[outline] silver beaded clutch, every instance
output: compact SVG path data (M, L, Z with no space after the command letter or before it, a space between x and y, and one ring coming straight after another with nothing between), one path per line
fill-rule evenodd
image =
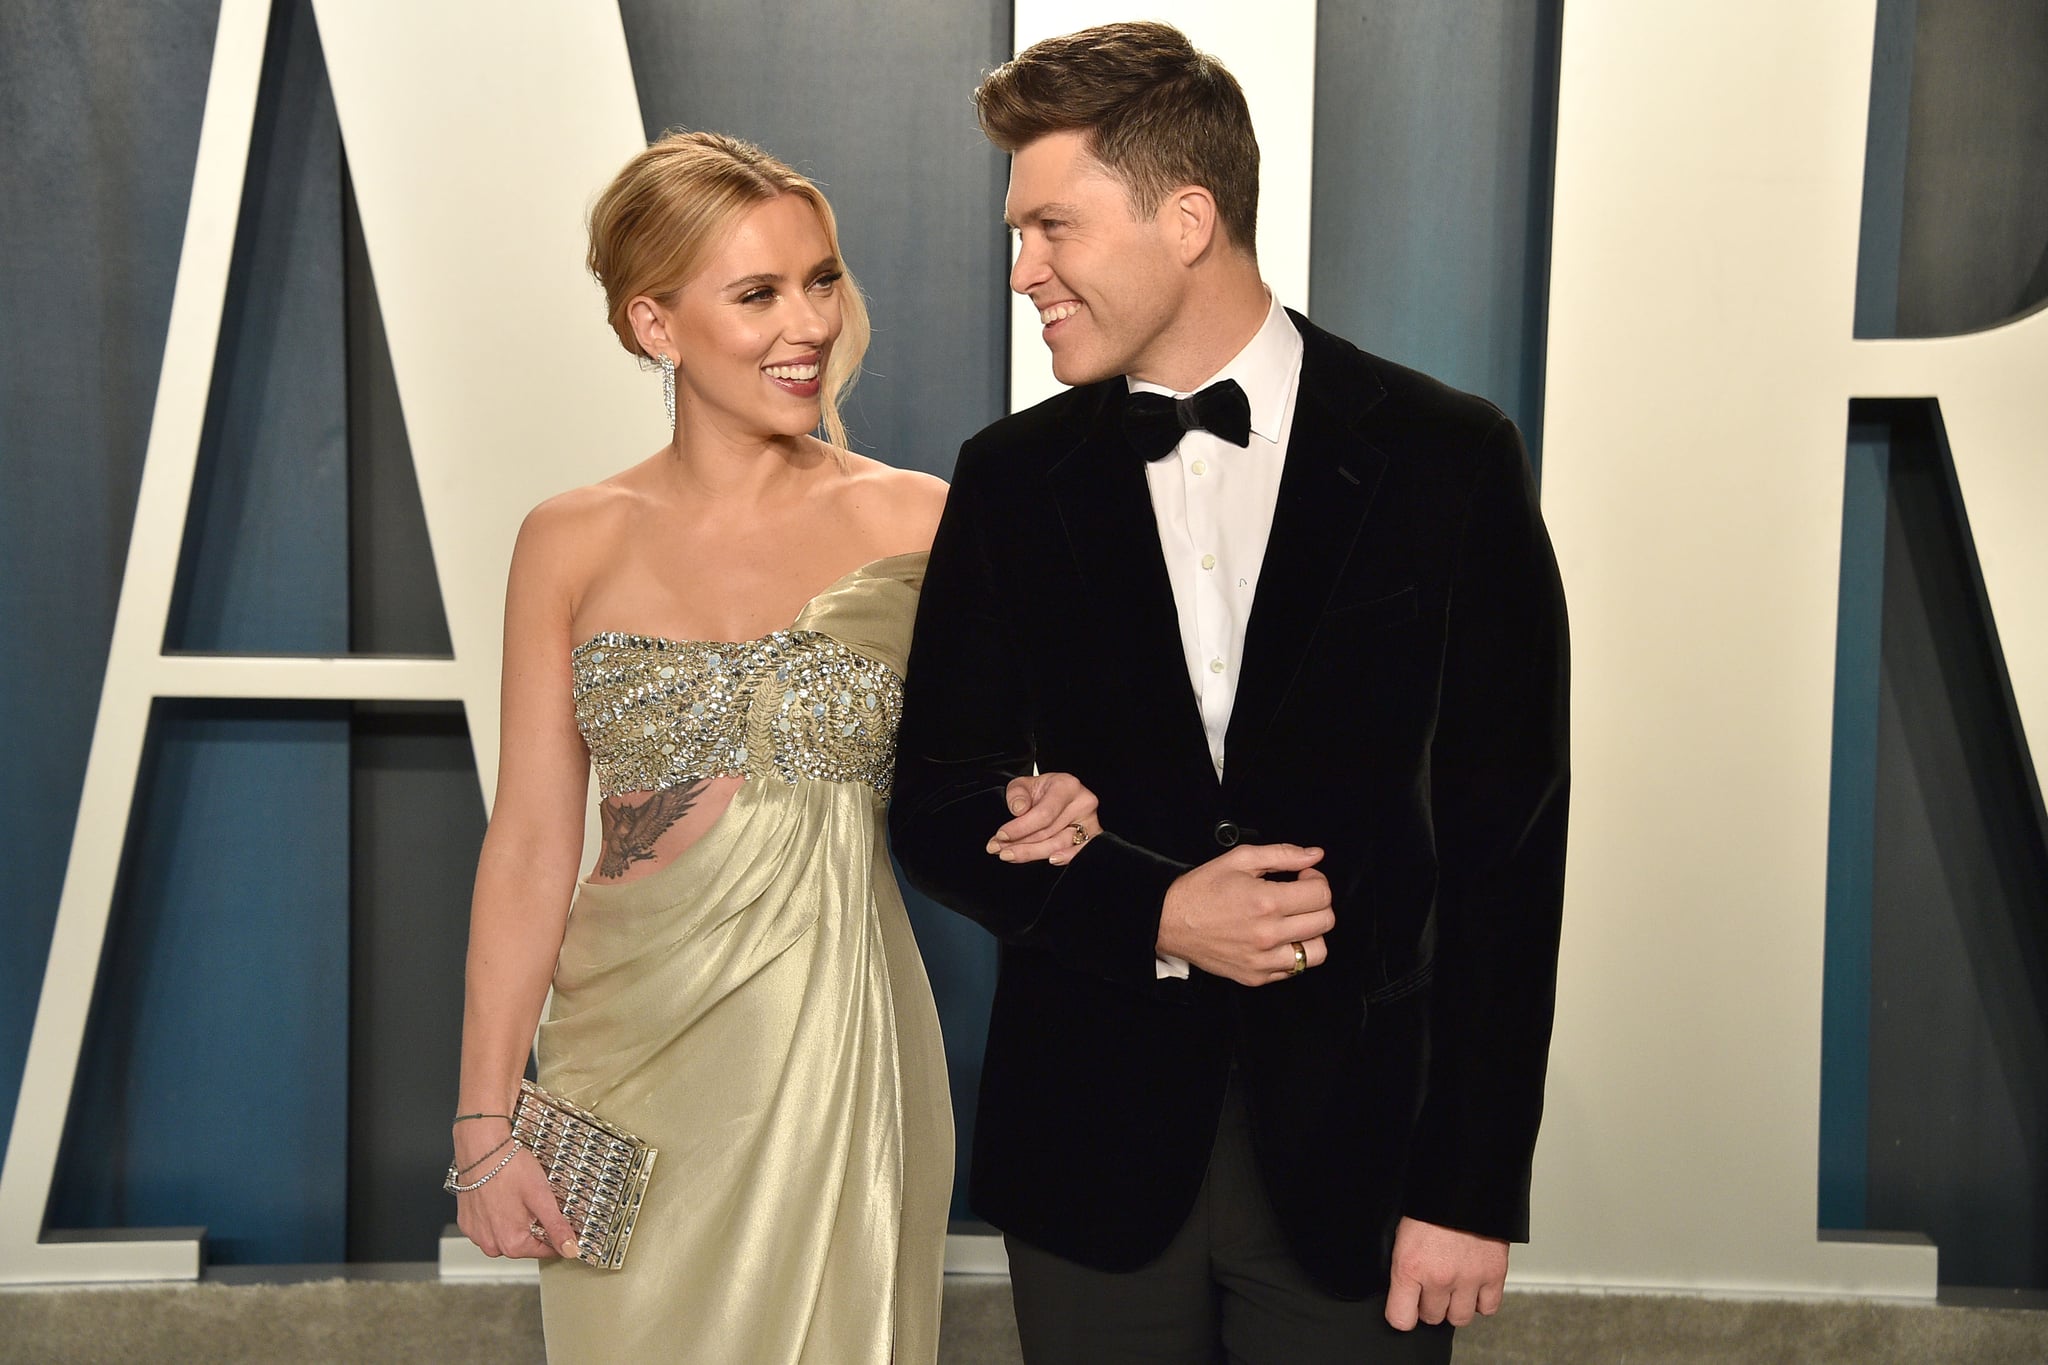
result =
M513 1137L537 1157L564 1215L574 1229L579 1246L578 1260L611 1271L622 1268L657 1150L626 1131L524 1080L514 1113Z

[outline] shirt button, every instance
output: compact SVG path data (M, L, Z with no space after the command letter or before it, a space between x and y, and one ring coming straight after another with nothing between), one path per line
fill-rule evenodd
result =
M1222 674L1225 670L1225 663L1221 658L1211 659L1209 666L1210 671L1215 674Z
M1206 463L1202 460L1198 459L1192 462L1191 469L1192 474L1200 476L1206 473Z
M1216 565L1216 557L1212 554L1204 554L1201 559L1201 567L1205 570L1213 570Z

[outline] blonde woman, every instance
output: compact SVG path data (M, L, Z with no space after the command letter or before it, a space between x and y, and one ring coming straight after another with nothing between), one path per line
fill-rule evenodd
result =
M838 407L869 339L864 303L841 259L832 211L812 183L756 147L711 133L672 133L631 160L591 211L589 260L622 345L662 369L673 391L673 440L638 465L536 507L519 532L507 594L500 784L475 883L455 1149L460 1226L488 1254L540 1258L547 1348L552 1361L920 1362L934 1359L952 1154L951 1118L936 1012L881 836L912 620L946 485L848 452ZM524 1058L551 983L554 1001L539 1029L539 1083L661 1149L624 1269L612 1273L575 1262L572 1236L532 1155L506 1140ZM603 846L580 884L581 806L595 765ZM1071 784L1043 798L1040 826L1083 810Z

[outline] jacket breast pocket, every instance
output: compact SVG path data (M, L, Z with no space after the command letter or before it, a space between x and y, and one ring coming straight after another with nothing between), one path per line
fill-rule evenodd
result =
M1351 631L1375 630L1396 626L1415 620L1419 614L1420 601L1417 589L1411 585L1392 593L1360 600L1331 602L1324 610L1323 621L1324 627Z

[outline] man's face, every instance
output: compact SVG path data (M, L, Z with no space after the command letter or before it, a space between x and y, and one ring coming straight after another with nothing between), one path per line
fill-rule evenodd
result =
M1124 185L1086 151L1084 131L1052 133L1021 148L1013 157L1004 218L1019 235L1019 253L1010 277L1011 289L1028 297L1039 312L1043 338L1051 352L1054 373L1060 381L1073 386L1125 374L1148 379L1171 343L1168 334L1182 306L1186 284L1171 198L1150 218L1136 216Z

